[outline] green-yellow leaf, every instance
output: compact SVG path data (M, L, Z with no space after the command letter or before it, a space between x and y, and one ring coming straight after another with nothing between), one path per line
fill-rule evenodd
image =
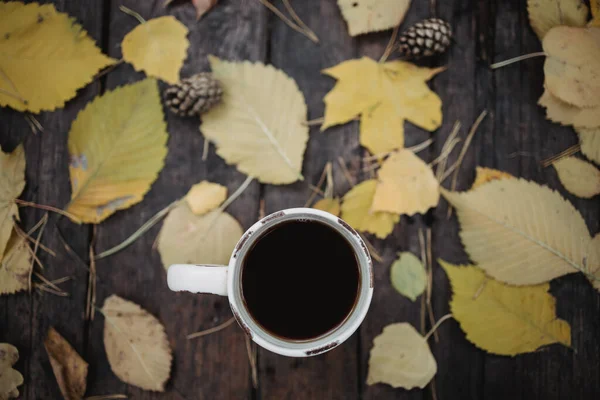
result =
M216 144L217 152L227 163L236 165L238 170L267 184L287 184L302 178L301 172L303 156L308 138L308 128L305 124L307 112L306 104L303 96L294 80L281 71L269 65L247 62L229 62L210 56L209 59L214 77L220 81L224 91L221 103L203 115L201 130L208 139Z
M424 388L431 380L437 372L437 364L424 337L422 336L408 323L395 323L385 327L382 333L374 339L374 345L370 354L367 384L385 383L395 388L400 387L407 389L411 389L415 387Z
M315 203L312 208L318 209L327 212L336 216L340 216L341 209L340 200L337 198L323 198Z
M36 3L24 4L20 2L0 2L0 106L9 106L16 110L37 113L41 111L51 111L64 105L66 101L74 97L78 89L88 84L99 70L114 63L114 60L102 54L93 41L76 21L64 13L57 12L53 4L41 5Z
M197 215L202 215L212 210L220 205L226 198L227 192L227 188L219 184L206 181L203 181L199 183L192 186L192 187L185 197L185 199L192 212Z
M136 70L146 72L147 75L161 79L171 84L179 82L179 73L186 57L189 44L187 39L188 29L173 16L164 16L147 21L137 26L124 37L122 47L123 59L133 65Z
M456 209L461 227L460 237L471 259L488 274L496 279L515 285L528 285L542 283L566 274L584 270L584 256L591 237L580 213L556 191L529 181L514 178L493 181L467 192L450 192L442 189L442 193Z
M575 157L564 157L555 162L553 165L557 172L560 180L564 187L571 193L579 197L586 198L590 198L600 194L600 171L590 163Z
M422 294L426 286L427 278L424 267L420 260L410 252L401 252L398 258L392 265L390 271L390 275L392 286L401 294L414 301Z
M11 367L18 361L19 357L18 349L15 347L7 343L0 343L0 399L4 400L19 397L19 391L17 387L23 384L24 380L22 375Z
M26 240L20 237L13 229L5 250L4 258L0 262L0 294L9 294L28 289L30 284L30 278L32 266L31 257L31 251Z
M515 287L494 280L486 276L482 270L474 266L455 266L440 260L441 265L448 275L452 288L453 294L450 306L453 317L458 321L468 340L478 347L491 353L510 356L534 351L543 346L554 343L571 346L570 326L566 321L558 319L555 313L555 298L548 292L549 284Z
M170 265L182 263L197 264L214 264L227 265L236 244L243 234L243 230L239 223L228 213L216 210L200 216L193 214L187 203L182 202L173 209L166 218L158 237L158 248L164 268L168 269Z
M156 81L151 78L136 83L120 87L96 98L81 111L73 123L69 133L68 146L71 159L69 167L72 189L72 196L67 211L81 221L88 223L99 223L119 209L125 209L136 203L140 202L162 169L167 151L166 144L168 137Z
M373 179L362 182L347 192L343 199L341 210L341 218L358 231L363 231L374 234L379 238L386 238L392 231L394 226L400 219L400 215L386 212L375 212L371 211L374 196L377 185L377 181Z
M563 25L580 27L585 26L588 16L588 9L583 0L527 0L527 6L530 23L540 40L544 38L545 34L552 28L559 25Z
M0 260L2 260L5 252L6 246L13 230L13 219L19 219L18 210L15 199L19 197L25 186L25 165L26 167L25 154L21 144L11 153L3 153L0 147Z
M595 128L575 128L579 135L581 150L583 154L591 160L600 165L600 122L599 126ZM598 111L598 115L600 115L600 108Z

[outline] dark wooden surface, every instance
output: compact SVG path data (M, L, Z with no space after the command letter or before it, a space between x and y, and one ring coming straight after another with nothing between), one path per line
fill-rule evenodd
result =
M420 302L413 303L396 293L389 284L389 266L398 251L419 252L418 230L431 228L433 255L454 262L468 261L459 239L456 218L446 219L447 206L445 202L427 215L403 219L386 241L370 238L385 260L375 266L376 288L371 310L359 331L340 347L324 355L307 359L291 359L258 350L258 388L253 388L243 334L237 326L194 341L185 341L185 334L224 323L231 315L225 298L170 293L166 287L165 274L157 252L151 250L159 225L124 251L98 262L98 305L113 292L139 304L163 321L174 352L173 372L165 393L148 393L120 382L110 370L102 343L103 317L87 323L84 318L88 272L83 264L66 253L58 238L59 230L81 259L86 260L93 228L75 225L52 215L42 243L58 251L56 259L40 254L48 278L71 276L75 279L62 286L71 294L67 299L37 292L0 297L0 341L17 345L21 357L16 367L25 377L22 399L57 399L61 397L42 343L49 326L55 326L90 364L87 395L122 393L136 399L432 399L432 389L405 391L384 385L366 386L368 355L374 338L388 323L405 321L420 327ZM577 142L573 131L548 122L537 102L543 88L542 59L537 58L492 72L488 66L495 61L540 50L540 43L528 24L525 1L449 1L414 1L403 26L434 15L447 19L456 31L456 42L449 54L426 65L447 65L449 69L434 79L431 85L443 100L444 125L432 134L406 124L407 147L433 136L434 145L419 155L429 161L437 156L456 119L462 123L461 138L482 110L491 112L477 133L459 172L458 189L466 189L472 182L476 165L498 168L557 189L581 211L592 233L600 231L600 205L597 199L583 200L564 192L553 169L541 167L539 162ZM390 31L349 38L335 0L292 0L297 12L322 40L318 46L296 33L254 0L223 0L197 24L190 3L164 10L162 1L56 0L57 8L75 17L110 56L120 58L120 41L138 22L117 9L123 3L147 19L171 13L189 28L190 51L181 75L185 76L207 69L207 54L234 60L248 59L271 63L294 78L306 97L310 119L323 116L323 97L335 83L318 71L362 54L378 59L387 43ZM435 388L438 399L590 399L600 397L600 296L581 276L573 275L552 281L551 291L557 298L557 314L572 324L573 350L557 345L513 358L490 355L470 345L455 321L446 322L439 330L440 342L429 341L438 363ZM22 115L9 109L0 109L0 145L7 151L24 141L27 159L27 186L22 199L62 207L69 201L67 134L74 116L95 95L144 76L124 64L83 90L64 109L38 117L46 132L33 136ZM218 157L211 146L207 161L201 159L203 143L197 120L177 118L167 112L170 140L165 168L142 203L109 218L97 228L96 250L100 251L121 242L142 223L202 179L220 182L233 191L246 178ZM321 133L313 127L302 169L307 182L316 182L326 162L344 158L352 174L361 181L364 151L358 144L358 123L352 123ZM245 228L258 218L261 199L267 212L304 204L309 194L306 182L277 187L253 183L229 209ZM445 273L434 262L433 309L437 319L448 312L449 288ZM22 225L30 228L43 214L40 210L21 209ZM334 168L335 193L340 195L350 188L336 164Z

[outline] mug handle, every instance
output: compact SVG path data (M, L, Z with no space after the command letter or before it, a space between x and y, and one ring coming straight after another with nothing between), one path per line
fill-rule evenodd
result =
M204 265L182 264L175 264L170 266L167 272L167 281L169 289L173 291L188 291L194 293L208 293L227 296L227 279L228 267L220 265Z

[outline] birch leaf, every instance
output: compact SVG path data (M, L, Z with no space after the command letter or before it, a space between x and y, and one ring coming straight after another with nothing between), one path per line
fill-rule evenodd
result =
M581 150L584 155L588 158L594 161L595 163L600 164L600 123L599 126L595 128L591 129L585 128L575 128L579 135ZM600 116L600 110L598 110L599 114Z
M395 388L400 387L407 389L411 389L415 387L424 388L431 380L437 372L437 364L424 337L419 334L409 323L395 323L385 327L382 333L374 339L374 345L370 354L367 384L385 383Z
M554 163L553 166L556 170L560 180L564 187L571 193L579 197L586 198L590 198L600 194L600 171L591 164L583 160L573 157L564 157Z
M19 145L12 153L3 153L0 147L0 261L2 260L10 237L13 230L14 219L19 219L18 208L15 201L21 194L25 186L25 168L26 164L23 146Z
M460 236L470 258L488 274L498 280L516 285L530 285L546 282L563 275L584 270L583 260L586 249L591 238L586 225L580 213L556 191L529 181L514 178L494 181L467 192L449 192L442 188L442 194L456 209L461 227Z
M224 91L221 103L203 115L201 129L205 136L216 145L218 154L229 164L234 164L242 172L268 184L287 184L302 178L301 172L303 156L308 138L308 126L304 125L307 114L307 107L303 96L294 80L282 71L260 63L222 61L215 57L208 56L215 79L220 81Z
M570 347L571 343L570 327L567 322L558 318L555 313L555 298L548 293L549 284L515 287L487 278L482 270L474 266L457 266L438 260L449 277L453 293L450 308L453 316L458 322L469 340L478 347L493 354L512 356L523 353L532 352L545 345L557 343Z
M514 176L506 172L489 168L476 166L476 177L471 189L475 189L487 183L495 180L506 179L514 178Z
M185 197L185 199L193 214L198 215L202 215L212 210L221 205L226 198L227 194L227 188L219 184L206 181L202 181L192 187Z
M72 125L69 133L68 146L70 157L69 169L72 189L71 201L66 210L84 223L99 223L118 210L127 208L141 201L162 168L167 151L166 145L167 137L166 127L156 81L151 78L121 87L97 97L80 112Z
M19 360L19 354L17 348L7 343L0 343L0 399L10 399L19 397L19 392L17 387L23 384L24 380L22 375L11 367Z
M36 3L24 4L20 2L0 2L0 70L6 79L0 78L0 106L9 106L16 110L37 113L41 111L51 111L64 106L65 102L76 96L76 91L90 82L98 71L114 63L114 60L102 54L93 41L75 20L64 13L57 12L53 4L41 5Z
M341 211L341 206L339 198L323 198L315 203L312 208L318 209L329 213L336 216L339 216Z
M543 39L543 49L547 56L544 67L545 81L546 88L555 96L566 103L583 108L600 106L600 63L600 28L577 28L565 26L557 26L549 31Z
M147 21L137 26L124 37L122 44L123 59L132 65L138 71L143 71L149 76L161 79L171 84L179 82L179 73L186 57L189 44L187 39L188 29L173 16L164 16Z
M44 342L45 349L49 357L51 366L64 399L67 400L79 400L83 398L86 390L86 382L88 371L88 365L66 340L51 326Z
M123 299L116 295L111 295L105 302L101 311L105 318L104 331L104 344L108 360L112 370L123 382L148 390L163 392L170 374L172 355L167 336L163 327L159 320L136 304Z
M183 263L192 264L214 264L227 265L236 244L243 234L243 230L239 223L229 214L219 210L215 210L201 216L194 215L186 203L182 202L173 209L166 218L158 237L158 248L164 268L168 269L170 265Z
M546 117L550 120L565 125L573 125L577 127L593 128L600 127L600 106L583 108L571 105L559 99L553 95L546 89L537 103L546 108Z
M390 275L392 286L401 294L414 301L422 294L425 289L427 278L424 266L416 256L409 252L401 252L398 258L392 265L390 271Z
M388 236L392 231L394 226L400 219L400 215L386 212L375 212L371 211L376 188L377 184L377 180L367 180L357 185L347 192L343 199L341 210L341 218L351 225L355 230L371 233L382 239Z
M4 256L0 263L0 295L5 294L11 294L19 291L26 290L29 288L32 265L31 258L31 250L28 246L27 241L19 236L13 228L11 235L7 244Z
M326 108L322 130L332 126L345 123L361 115L360 143L374 154L381 154L404 147L404 122L408 121L428 131L435 131L442 123L442 101L425 83L445 68L432 69L421 67L402 61L380 63L368 58L364 58L345 61L331 68L324 70L323 73L337 79L336 85L324 98Z
M389 29L394 27L402 22L411 4L411 0L337 0L342 14L348 25L348 31L351 36L355 36L365 33Z
M527 0L527 6L530 23L538 37L542 40L548 31L555 26L563 25L579 27L585 26L588 18L588 8L582 0Z
M378 182L373 201L372 210L412 215L416 213L426 213L428 209L437 205L439 201L439 184L430 167L410 150L402 149L389 157L383 164L378 173Z

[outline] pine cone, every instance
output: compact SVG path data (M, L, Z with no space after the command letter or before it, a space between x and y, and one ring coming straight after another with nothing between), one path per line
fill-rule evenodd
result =
M398 48L401 54L409 58L419 58L444 53L450 45L452 36L452 30L450 24L438 18L429 18L416 23L401 34L398 40L399 43Z
M165 102L171 111L180 116L188 116L199 115L207 111L215 105L220 102L223 91L219 82L209 72L203 72L181 80L179 83L170 86L164 91Z

